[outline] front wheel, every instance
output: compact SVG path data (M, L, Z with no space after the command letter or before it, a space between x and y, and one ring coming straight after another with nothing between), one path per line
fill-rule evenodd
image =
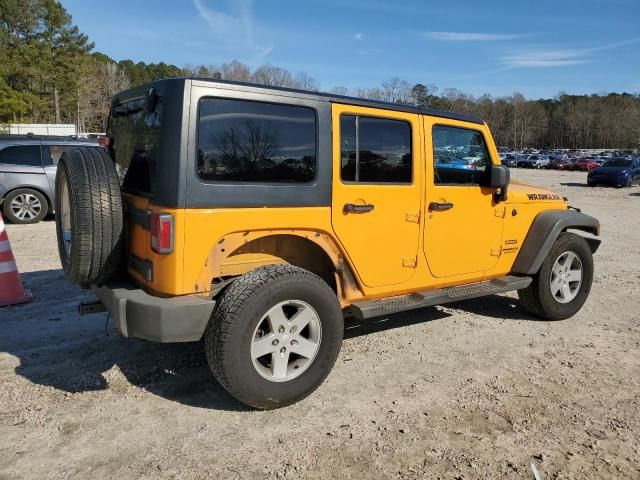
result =
M313 392L325 379L335 363L341 346L344 326L342 312L335 293L321 278L303 269L288 265L272 265L253 270L233 282L220 298L205 334L205 350L209 365L215 377L229 393L244 404L260 409L279 408L301 400Z
M589 294L593 278L593 262L591 249L584 238L576 234L564 232L559 236L537 274L533 277L533 281L529 287L518 291L519 297L525 309L535 315L548 320L559 320L569 318L578 312L584 304Z

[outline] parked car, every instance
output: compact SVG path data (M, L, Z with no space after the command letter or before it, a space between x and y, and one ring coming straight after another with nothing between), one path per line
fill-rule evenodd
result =
M520 154L516 155L516 166L522 168L530 168L531 165L528 160L530 156L531 155L525 154Z
M558 158L551 160L547 168L557 170L571 170L573 166L573 162L568 158Z
M589 186L606 185L630 187L634 185L640 184L640 159L629 159L625 157L616 157L606 161L600 166L595 168L588 173L587 182Z
M518 167L529 168L542 168L547 166L550 162L548 155L531 154L533 155L528 155L521 159L517 161Z
M54 197L56 169L58 161L63 153L73 147L101 148L96 142L80 141L73 138L65 137L22 135L0 135L0 202L4 216L9 222L21 224L37 223L54 210Z
M529 156L528 161L531 162L531 167L534 168L540 169L541 168L545 168L549 165L550 161L549 157L550 156L541 154L535 155L536 154Z
M361 319L509 291L517 291L526 310L546 320L566 319L577 313L588 298L593 278L593 256L601 240L566 230L581 230L597 236L601 228L597 219L571 209L558 192L510 181L509 170L499 162L487 123L475 117L406 105L225 81L169 78L116 94L108 124L109 149L81 163L82 148L71 152L59 161L56 185L58 251L66 278L92 289L99 301L82 307L94 312L105 306L122 335L160 342L201 341L209 366L221 385L235 398L255 408L269 409L287 406L311 394L327 377L341 349L346 311ZM121 187L117 170L125 173ZM82 167L95 167L95 176Z
M590 157L582 158L575 161L571 169L572 170L584 171L588 171L592 170L597 167L598 167L598 163L594 159Z
M502 164L508 167L516 167L517 162L517 158L516 155L512 154L506 154L504 160L502 160Z

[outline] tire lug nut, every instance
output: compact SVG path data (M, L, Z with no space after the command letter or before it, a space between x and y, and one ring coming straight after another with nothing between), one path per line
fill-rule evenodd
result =
M292 328L291 326L290 333L292 334L296 332L297 328L298 327L294 326Z
M294 339L294 340L291 341L291 345L294 346L298 344L298 341Z
M280 333L284 333L285 331L284 325L283 327L282 325L278 327L278 332Z
M286 349L287 348L283 347L280 349L280 353L286 353Z
M277 346L279 344L279 340L276 339L272 341L272 345L275 346Z

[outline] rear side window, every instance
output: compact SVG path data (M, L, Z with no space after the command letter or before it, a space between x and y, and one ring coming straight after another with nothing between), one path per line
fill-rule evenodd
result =
M153 195L153 183L151 179L155 176L158 161L160 157L160 144L163 113L163 103L161 99L153 112L149 113L144 110L145 103L144 99L126 102L112 109L108 131L108 135L112 140L111 151L122 186L122 191L147 196Z
M411 184L412 177L411 125L404 121L353 115L342 115L341 120L341 179L345 182L372 183L392 183Z
M203 180L226 182L307 183L313 181L316 175L316 115L313 109L297 106L273 104L251 101L206 98L200 101L198 119L198 147L197 174Z
M10 146L0 150L0 164L8 164L25 166L42 167L42 163L40 149L40 145L23 145L19 146Z
M491 162L482 134L478 131L463 128L444 126L433 126L434 163L434 176L436 185L479 185L486 173Z

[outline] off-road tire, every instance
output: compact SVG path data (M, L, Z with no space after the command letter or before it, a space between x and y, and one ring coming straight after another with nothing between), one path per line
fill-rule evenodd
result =
M56 226L60 259L66 278L82 286L103 285L119 268L122 257L123 241L123 208L121 191L117 173L112 159L104 150L97 148L79 148L68 150L62 155L58 164L56 178ZM70 253L67 253L63 236L63 225L62 191L65 181L69 192L69 209L71 238Z
M258 268L244 275L232 283L219 299L205 334L205 350L208 363L216 379L231 395L244 404L257 409L272 409L286 406L305 398L321 385L331 370L338 356L341 347L344 329L342 312L335 293L326 282L311 272L289 265L273 265ZM317 313L322 327L322 336L318 352L313 362L300 376L284 382L273 382L262 377L255 369L250 354L253 332L264 315L274 305L289 299L301 300L312 306Z
M5 198L3 204L3 212L5 219L14 224L32 224L37 223L44 219L49 210L49 203L43 194L36 190L28 188L20 188L9 193ZM21 195L31 195L37 198L40 203L40 210L35 217L28 219L21 219L14 214L11 208L12 201Z
M565 232L560 234L558 238L544 261L538 273L534 275L532 283L525 289L518 290L518 296L525 310L534 315L546 320L560 320L568 318L576 314L584 304L590 292L594 269L591 249L584 238L572 233ZM574 252L579 258L582 264L582 281L577 296L568 303L560 303L553 297L550 286L551 270L557 258L565 252Z

